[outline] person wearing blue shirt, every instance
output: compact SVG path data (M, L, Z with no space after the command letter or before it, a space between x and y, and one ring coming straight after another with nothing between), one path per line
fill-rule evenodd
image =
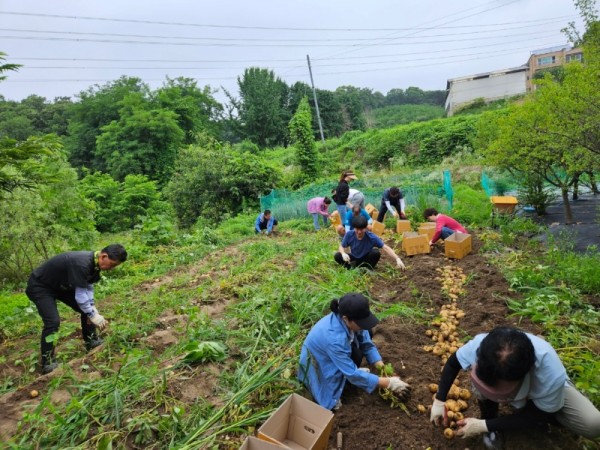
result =
M574 433L592 440L600 435L600 412L583 394L578 391L568 378L566 371L557 354L550 344L541 338L511 327L497 327L489 333L477 335L448 359L444 367L431 411L431 421L436 424L442 421L447 425L445 401L450 388L460 370L470 370L471 383L481 411L481 419L469 418L458 421L458 435L466 438L483 434L484 445L492 449L502 448L502 432L522 428L532 428L547 429L549 423L557 422ZM517 409L514 414L498 417L499 403L508 404Z
M255 221L255 233L258 234L263 233L267 235L271 234L274 231L276 231L276 226L278 225L278 221L272 216L271 211L267 209L262 213L258 215Z
M401 270L406 268L400 257L375 234L367 230L367 219L362 215L353 218L351 223L354 229L346 233L343 238L338 250L334 256L336 262L348 269L357 266L363 265L372 270L377 264L381 256L379 249L383 249L386 253L396 261L397 265ZM350 249L350 253L345 252L348 246Z
M400 189L396 187L390 187L392 188L385 189L383 193L380 207L377 220L380 222L384 222L385 215L388 210L392 212L393 216L397 219L406 219L404 195Z
M338 409L341 405L341 397L346 381L371 393L378 387L390 389L401 397L409 393L410 386L398 377L380 377L372 373L366 368L360 368L363 358L377 369L385 365L375 345L370 338L369 331L380 322L370 311L368 298L358 293L349 293L330 302L331 313L319 320L309 332L302 346L299 363L298 378L309 390L317 403L327 409Z
M343 237L346 233L354 228L352 225L352 219L355 217L362 216L367 219L367 230L372 231L372 224L373 220L366 210L355 204L346 214L343 221L343 224L337 226L336 230L339 236Z

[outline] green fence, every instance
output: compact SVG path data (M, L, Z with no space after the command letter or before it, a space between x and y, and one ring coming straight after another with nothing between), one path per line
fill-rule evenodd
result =
M407 205L417 205L422 208L427 203L429 198L436 197L436 202L445 197L451 208L452 200L452 189L449 176L444 175L444 181L439 184L424 184L420 185L414 184L404 185L400 177L376 178L365 180L358 180L351 182L350 188L359 190L364 194L366 204L370 203L378 209L380 205L383 189L393 186L398 186L402 191ZM268 195L260 197L261 210L270 209L278 220L286 220L307 217L306 203L312 198L317 197L331 196L331 191L336 187L338 183L327 183L329 184L310 185L297 191L291 191L283 189L272 190ZM330 207L330 211L335 210Z

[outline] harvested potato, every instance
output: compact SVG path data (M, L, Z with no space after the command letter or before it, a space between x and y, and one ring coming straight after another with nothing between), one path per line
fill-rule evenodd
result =
M461 411L468 409L468 403L464 400L461 399L456 402L459 409Z
M39 392L36 390L31 390L30 395L31 398L35 398L39 396Z
M444 433L444 437L447 439L453 439L455 434L453 430L450 428L446 428L443 433Z
M454 413L454 419L457 421L463 420L464 418L464 417L463 413L459 411L459 412Z
M469 400L471 397L471 392L467 389L460 389L460 393L459 395L460 399L465 400Z
M426 408L424 405L420 404L417 405L417 410L421 413L425 413L427 409Z
M428 385L429 391L432 393L436 393L438 390L438 385L433 383L432 383Z

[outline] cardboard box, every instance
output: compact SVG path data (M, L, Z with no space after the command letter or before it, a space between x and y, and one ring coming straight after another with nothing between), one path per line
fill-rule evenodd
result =
M377 211L376 207L369 203L365 206L365 210L366 210L368 214L372 216L372 212L375 211Z
M435 233L436 225L436 224L432 222L426 222L421 224L420 224L418 229L418 233L427 235L430 242L432 238Z
M429 244L429 240L427 236L423 234L419 234L418 232L404 232L402 242L402 249L406 254L408 256L412 256L418 254L425 254L430 253L431 250Z
M385 224L376 220L373 220L372 229L373 233L374 233L380 237L383 235L383 232L385 228Z
M377 220L377 219L379 212L377 209L373 209L370 214L370 215L373 220Z
M340 218L339 213L336 209L330 216L329 219L333 228L337 227L339 225L341 225L341 221Z
M518 201L515 197L511 196L491 196L491 202L495 210L499 213L506 214L512 214L515 208L518 203Z
M258 438L294 450L327 450L328 443L333 423L333 413L317 404L297 394L291 394L258 430Z
M408 232L412 231L412 227L410 221L408 220L397 220L397 224L396 229L397 233L401 234L404 232Z
M245 440L239 450L282 450L286 448L275 444L252 436L248 436Z
M472 251L472 239L470 234L455 232L446 239L444 240L445 252L445 256L449 258L460 259L464 257Z

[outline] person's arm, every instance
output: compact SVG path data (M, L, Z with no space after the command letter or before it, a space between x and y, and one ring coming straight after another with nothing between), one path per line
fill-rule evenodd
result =
M272 215L268 222L267 227L267 232L270 234L272 231L274 222L274 218Z
M396 255L392 248L385 244L384 244L382 248L390 257L394 258L398 267L404 270L405 266L400 257Z
M94 310L93 289L92 292L92 296L89 295L88 287L83 288L79 287L75 287L75 299L80 309L84 313L89 317L93 316L98 313Z
M255 222L255 230L259 233L261 232L260 225L259 227L261 220L261 215L259 214L256 219Z
M441 233L443 226L443 225L441 220L436 220L436 230L430 242L430 245L433 245L441 237Z
M528 401L525 407L517 410L516 412L510 415L500 416L496 418L486 420L488 431L504 431L527 428L544 428L548 423L553 421L554 414L543 411L536 407L532 401Z
M386 200L384 201L387 208L394 216L397 216L396 208L394 208L389 200Z

